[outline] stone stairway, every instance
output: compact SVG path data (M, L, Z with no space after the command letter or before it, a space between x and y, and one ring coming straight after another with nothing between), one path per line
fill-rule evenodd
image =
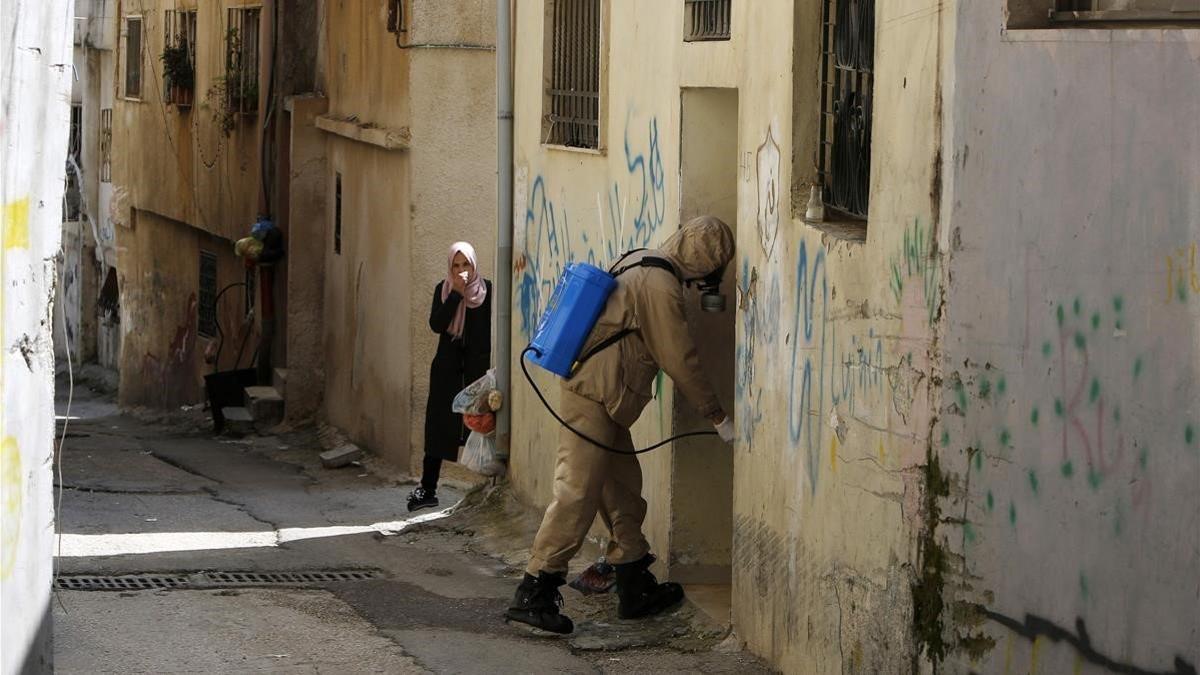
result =
M283 421L285 412L285 404L282 392L286 385L287 370L283 368L275 368L273 374L273 382L271 386L250 386L244 388L244 402L242 406L232 406L223 408L221 412L225 420L225 430L235 435L247 435L264 432Z

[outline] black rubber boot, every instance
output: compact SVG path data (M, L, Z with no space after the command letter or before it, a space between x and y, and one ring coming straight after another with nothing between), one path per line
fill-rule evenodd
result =
M564 602L558 588L566 583L564 576L541 572L537 578L526 573L506 613L506 618L526 625L536 629L556 634L568 634L573 631L574 625L570 618L559 613Z
M655 560L654 555L648 555L636 562L615 565L617 591L619 598L619 618L624 619L637 619L658 614L679 604L684 598L684 592L680 584L669 582L659 584L648 568Z

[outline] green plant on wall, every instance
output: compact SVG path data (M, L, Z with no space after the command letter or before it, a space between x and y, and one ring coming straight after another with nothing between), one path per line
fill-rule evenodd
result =
M248 63L248 55L243 52L243 45L237 28L230 28L226 34L226 65L224 75L214 79L206 95L206 106L211 110L214 122L227 137L236 126L238 114L252 114L258 110L258 90L257 73Z
M195 78L194 68L187 43L182 36L177 36L173 43L166 46L160 57L163 64L164 79L169 93L171 102L178 103L190 104Z

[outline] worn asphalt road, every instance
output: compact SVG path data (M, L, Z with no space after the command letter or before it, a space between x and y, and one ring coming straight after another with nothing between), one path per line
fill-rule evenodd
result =
M736 636L689 605L654 621L618 621L613 595L584 598L565 587L566 609L579 627L569 638L540 638L502 622L501 615L516 586L537 517L516 503L504 489L476 490L454 509L421 513L426 522L414 523L404 508L410 481L401 473L377 461L335 470L322 469L317 456L321 449L314 430L282 431L274 435L237 439L215 437L191 418L191 423L122 415L103 397L77 386L61 458L61 500L54 616L55 666L60 673L635 673L754 673L770 671L738 648ZM360 571L370 579L305 583L290 579L233 580L213 574ZM169 588L66 589L95 577L153 576ZM463 489L443 488L443 509L465 497Z

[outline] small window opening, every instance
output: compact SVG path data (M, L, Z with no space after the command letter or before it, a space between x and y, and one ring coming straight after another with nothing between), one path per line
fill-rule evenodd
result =
M225 86L228 109L234 113L257 114L259 97L259 31L261 9L256 7L229 9L229 26L226 36L226 51Z
M82 200L81 190L82 184L81 168L82 164L81 150L82 104L72 104L70 112L70 124L68 148L68 154L66 162L66 188L64 194L63 220L75 222L81 220Z
M700 41L729 40L731 32L731 0L685 0L685 41Z
M818 153L818 167L825 205L856 219L867 219L869 203L874 40L875 30L875 0L824 0L822 27L822 62L820 142Z
M112 108L101 109L100 116L99 149L100 151L100 164L99 169L101 182L111 182L111 176L112 122Z
M554 32L550 38L549 87L547 93L548 113L546 117L545 142L549 144L594 149L599 148L601 5L600 0L549 0L552 20L547 27Z
M119 322L120 301L119 288L117 273L115 267L109 267L97 301L97 307L103 318L112 323Z
M334 239L334 250L336 254L341 254L342 230L342 174L338 172L335 179L335 216Z
M198 310L198 332L201 336L210 337L217 337L217 310L216 305L217 283L217 257L215 253L201 250L199 258L199 287Z
M166 10L165 21L164 49L162 55L165 99L167 103L183 106L191 106L194 93L197 14L196 10Z
M407 32L407 16L405 10L405 0L388 0L387 29L389 33L395 33L399 38L399 34Z
M126 30L125 53L125 68L124 93L125 97L133 99L140 99L141 95L142 47L142 17L127 17L125 23Z

